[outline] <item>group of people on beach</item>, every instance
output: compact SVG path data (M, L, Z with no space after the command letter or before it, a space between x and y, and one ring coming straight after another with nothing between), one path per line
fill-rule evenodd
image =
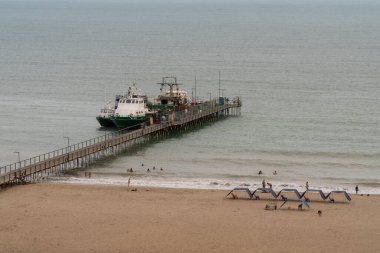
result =
M271 190L273 185L270 183L265 181L265 179L263 179L262 182L262 186L264 189L268 185ZM306 191L310 190L309 189L309 183L307 180L305 184ZM356 184L355 189L356 194L358 194L359 190L358 184L357 186ZM262 175L265 174L261 171L263 170L259 170L258 175ZM277 175L278 174L276 170L274 170L273 173L273 175Z
M271 184L273 183L266 182L264 178L262 182L262 187L265 188L266 188L266 185L268 185L271 190L273 185ZM262 170L259 170L258 174L261 175L265 174L263 173ZM276 170L274 170L272 174L275 175L277 175L278 174Z
M262 182L263 189L264 187L265 189L267 184L271 190L272 188L272 184L268 182L265 181L265 178Z

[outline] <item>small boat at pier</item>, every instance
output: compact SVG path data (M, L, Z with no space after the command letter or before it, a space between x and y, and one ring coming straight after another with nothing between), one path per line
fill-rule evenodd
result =
M108 104L107 102L101 110L100 108L100 112L96 118L99 123L102 127L115 127L115 125L112 120L112 116L113 117L116 105L112 105L112 104L109 100ZM117 101L117 97L115 101L115 102Z

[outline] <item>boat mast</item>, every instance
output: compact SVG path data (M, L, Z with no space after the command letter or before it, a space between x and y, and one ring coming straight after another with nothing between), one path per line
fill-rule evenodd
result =
M196 103L197 98L196 91L197 80L195 75L195 82L194 86L195 85L194 92L195 94L194 99L195 105Z
M221 89L220 86L220 74L221 72L219 70L219 90L218 88L219 94L219 98L220 96Z

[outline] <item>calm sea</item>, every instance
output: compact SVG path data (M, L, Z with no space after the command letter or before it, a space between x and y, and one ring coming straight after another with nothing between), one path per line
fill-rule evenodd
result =
M143 2L86 0L74 1L0 0L0 166L18 161L17 152L24 159L66 146L68 136L73 144L105 133L94 118L105 101L126 90L134 82L152 98L158 94L161 76L176 75L190 95L197 76L197 92L199 99L218 96L218 71L221 71L221 84L224 95L231 97L241 95L243 100L242 116L225 119L193 131L137 147L118 157L110 158L92 165L92 179L85 179L82 171L55 180L75 183L126 184L128 179L127 168L135 168L132 185L197 188L229 189L234 186L244 184L256 187L264 178L278 188L291 186L301 189L307 180L312 188L353 190L357 183L363 193L380 193L380 4L375 1L346 2L342 1L256 1L231 3L215 1L205 3L175 2ZM146 168L154 166L165 170L146 173ZM257 174L260 169L265 173L262 177ZM277 176L271 175L274 170L278 172Z

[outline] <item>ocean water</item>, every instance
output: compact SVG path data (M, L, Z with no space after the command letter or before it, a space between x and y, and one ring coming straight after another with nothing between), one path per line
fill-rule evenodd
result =
M264 179L272 183L276 189L291 187L302 189L307 180L313 189L345 189L352 192L357 183L362 193L380 193L380 4L375 1L348 2L344 1L216 1L199 2L181 1L120 1L84 0L76 1L0 0L0 167L17 161L17 153L24 159L67 146L67 137L73 144L105 133L94 118L105 101L126 90L133 82L145 91L151 99L158 94L160 77L174 74L190 95L197 77L197 96L201 99L218 96L218 72L221 71L221 85L225 96L241 96L243 100L242 115L215 122L198 129L136 147L123 154L100 161L91 166L92 179L83 178L84 171L50 179L55 182L94 184L127 184L129 176L125 169L134 168L135 172L131 179L133 185L168 187L228 189L238 185L259 186ZM147 173L146 168L154 166L164 170ZM275 176L271 174L275 170L279 173ZM264 175L256 174L261 169Z

